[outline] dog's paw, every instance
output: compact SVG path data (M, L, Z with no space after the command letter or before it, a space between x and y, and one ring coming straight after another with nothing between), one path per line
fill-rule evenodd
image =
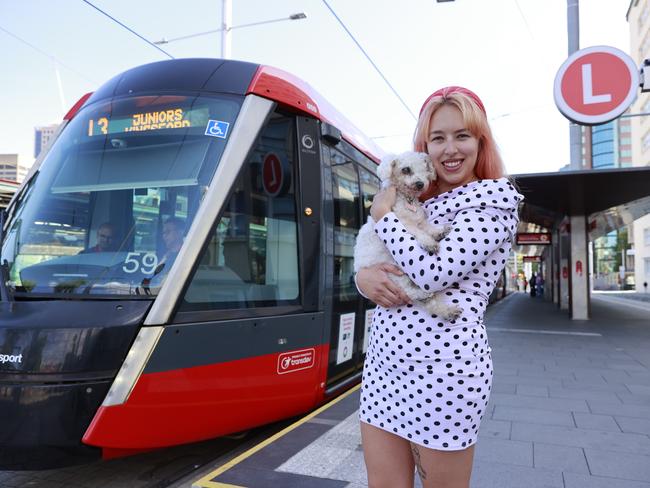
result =
M440 246L438 242L434 241L431 242L423 243L422 248L428 252L436 254L437 252L438 254L439 248Z
M452 321L458 319L461 315L463 310L460 306L455 305L453 306L448 306L447 309L443 315L444 319Z

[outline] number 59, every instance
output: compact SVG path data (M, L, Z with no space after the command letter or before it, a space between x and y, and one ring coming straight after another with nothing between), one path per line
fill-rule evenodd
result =
M158 259L155 253L149 253L129 252L126 257L122 270L126 273L135 273L139 270L144 274L152 274L155 270L158 264Z

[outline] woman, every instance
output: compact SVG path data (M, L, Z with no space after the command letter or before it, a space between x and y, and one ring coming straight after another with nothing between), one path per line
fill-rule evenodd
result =
M460 488L469 486L474 445L489 398L492 375L490 351L482 318L490 295L506 263L518 222L517 207L522 198L504 175L504 168L489 127L484 106L477 95L463 87L446 87L431 94L422 107L414 138L415 150L429 153L437 174L437 181L428 193L424 204L433 225L451 224L452 232L441 242L440 251L434 255L422 250L391 211L395 198L394 188L388 188L375 196L371 210L376 230L400 266L382 265L361 269L357 275L358 290L377 304L364 370L359 414L369 487L413 487L415 467L425 488ZM451 303L459 304L464 310L460 318L449 322L437 316L427 316L424 310L410 303L407 296L388 278L388 273L398 274L407 273L419 287L434 292L439 292Z

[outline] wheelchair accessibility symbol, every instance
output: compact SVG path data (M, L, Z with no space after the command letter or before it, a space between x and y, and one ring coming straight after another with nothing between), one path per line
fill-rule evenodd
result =
M221 138L225 139L229 128L229 122L214 120L210 119L206 128L205 135Z

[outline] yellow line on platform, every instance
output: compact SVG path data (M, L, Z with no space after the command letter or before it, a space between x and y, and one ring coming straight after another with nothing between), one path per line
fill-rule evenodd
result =
M192 483L192 488L245 488L238 485L234 485L211 481L216 477L233 467L296 428L305 423L356 391L360 388L360 383L338 397L329 402L306 416L248 450L196 481Z

